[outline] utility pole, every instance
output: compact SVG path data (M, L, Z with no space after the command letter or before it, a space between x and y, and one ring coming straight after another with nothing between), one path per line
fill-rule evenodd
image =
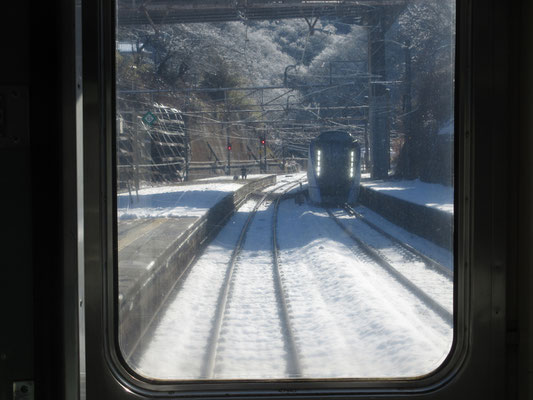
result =
M285 172L286 166L286 160L285 145L283 137L282 140L282 165L283 171L281 172Z
M190 139L188 131L188 129L184 128L185 132L185 170L184 181L188 181L189 179L189 166L190 162L189 158L190 144Z
M132 118L133 122L132 126L133 144L133 159L134 169L133 167L134 175L134 183L136 194L136 198L138 202L139 199L139 195L138 193L140 185L139 169L141 154L139 135L140 133L140 127L141 123L138 121L139 117L135 108L132 113Z
M189 175L190 159L189 155L190 149L190 139L189 132L186 126L186 121L182 118L183 125L183 129L185 134L185 168L184 181L188 181L189 179ZM190 97L191 96L187 96L187 109L189 109Z
M229 131L229 127L227 123L225 124L224 124L226 133L226 137L227 159L227 166L226 175L231 175L231 147ZM227 91L224 91L224 111L225 109L224 118L224 122L227 122L228 118L228 112L227 114L228 109L227 102Z
M388 98L389 94L384 83L386 79L385 48L385 35L381 13L382 10L378 10L372 16L369 30L368 45L368 58L370 78L369 95L369 108L371 175L372 179L387 179L390 160L390 136L388 119L389 117L388 106Z
M226 175L231 175L231 153L232 147L230 141L229 134L227 134L227 139L226 143L227 149L227 166ZM228 128L226 125L226 132L228 132Z
M267 164L266 143L266 138L267 130L265 125L263 123L263 133L261 137L261 144L263 148L262 148L264 155L264 163L263 170L266 174L267 170ZM264 110L265 112L264 105L264 91L262 88L261 93L261 110L263 111L261 117L262 121L264 118Z
M266 173L268 169L267 158L267 154L266 139L267 133L265 130L264 138L262 142L263 146L264 154L264 169L265 173Z
M364 157L365 173L366 171L367 173L370 168L369 140L368 133L368 118L365 119L364 132L364 146L365 152Z
M267 164L266 145L266 131L264 131L259 138L260 139L259 148L259 158L260 172L266 172L267 168Z
M407 39L404 46L405 64L405 101L404 108L405 117L404 121L406 134L406 141L404 145L406 150L405 153L406 170L408 178L414 177L415 174L413 170L411 161L413 140L412 121L412 102L411 93L412 83L411 60L411 43L409 39Z

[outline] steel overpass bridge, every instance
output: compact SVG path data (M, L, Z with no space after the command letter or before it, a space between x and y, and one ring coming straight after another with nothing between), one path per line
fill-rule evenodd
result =
M191 0L118 0L119 11L118 16L118 25L162 24L239 21L252 20L276 20L298 18L316 18L324 17L344 19L348 19L355 23L366 24L371 23L372 16L378 13L386 20L385 25L392 23L396 17L406 6L409 0Z

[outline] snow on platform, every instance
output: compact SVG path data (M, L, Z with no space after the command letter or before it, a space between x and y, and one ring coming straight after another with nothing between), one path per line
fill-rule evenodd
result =
M389 196L395 197L412 203L440 210L453 215L454 206L454 191L453 187L437 184L426 183L418 180L379 181L362 181L361 185L368 188Z
M204 183L147 188L139 190L138 199L134 192L131 196L127 193L117 195L118 220L122 220L140 218L160 218L167 217L200 216L204 214L219 201L230 193L236 191L244 185L246 181L239 181L239 183L233 181L221 183L212 183L208 182Z
M265 175L257 175L256 177L237 181L225 179L221 181L188 182L178 185L143 188L138 191L138 195L134 192L130 195L126 193L118 194L117 199L118 231L119 269L122 289L126 290L135 282L142 271L150 269L157 257L165 252L169 246L201 217L229 194L260 178L265 178Z

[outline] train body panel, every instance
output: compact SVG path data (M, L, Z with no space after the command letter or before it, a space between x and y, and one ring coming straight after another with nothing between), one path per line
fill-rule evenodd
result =
M334 204L353 203L357 200L360 182L360 147L350 134L344 131L325 131L318 138L311 142L309 149L308 176L308 191L311 202L318 204Z

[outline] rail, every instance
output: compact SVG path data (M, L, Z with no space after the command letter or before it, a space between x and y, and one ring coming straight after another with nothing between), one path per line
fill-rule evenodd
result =
M442 306L406 277L393 266L383 257L378 252L355 235L334 215L330 209L327 209L327 212L330 217L355 243L373 260L390 274L409 291L419 298L423 302L438 315L449 325L453 325L453 317L452 313Z
M215 318L212 331L209 338L205 361L203 369L202 375L209 379L214 378L214 373L218 347L223 322L227 307L230 292L232 284L235 267L238 257L241 252L247 233L260 205L276 190L281 188L277 187L266 193L259 199L250 213L242 229L236 244L232 252L222 287L219 296ZM299 366L294 373L297 374L300 372ZM293 343L294 341L291 336L288 342ZM295 360L295 356L291 355L291 360ZM288 183L280 187L283 187L292 184ZM284 298L280 300L284 303ZM289 318L281 317L285 320ZM286 307L283 309L286 311Z
M405 249L413 254L417 257L423 260L427 267L432 269L451 279L453 278L453 271L445 267L441 264L419 251L410 245L400 240L379 227L371 222L360 213L347 204L346 203L343 207L346 212L351 215L363 222L374 230Z

